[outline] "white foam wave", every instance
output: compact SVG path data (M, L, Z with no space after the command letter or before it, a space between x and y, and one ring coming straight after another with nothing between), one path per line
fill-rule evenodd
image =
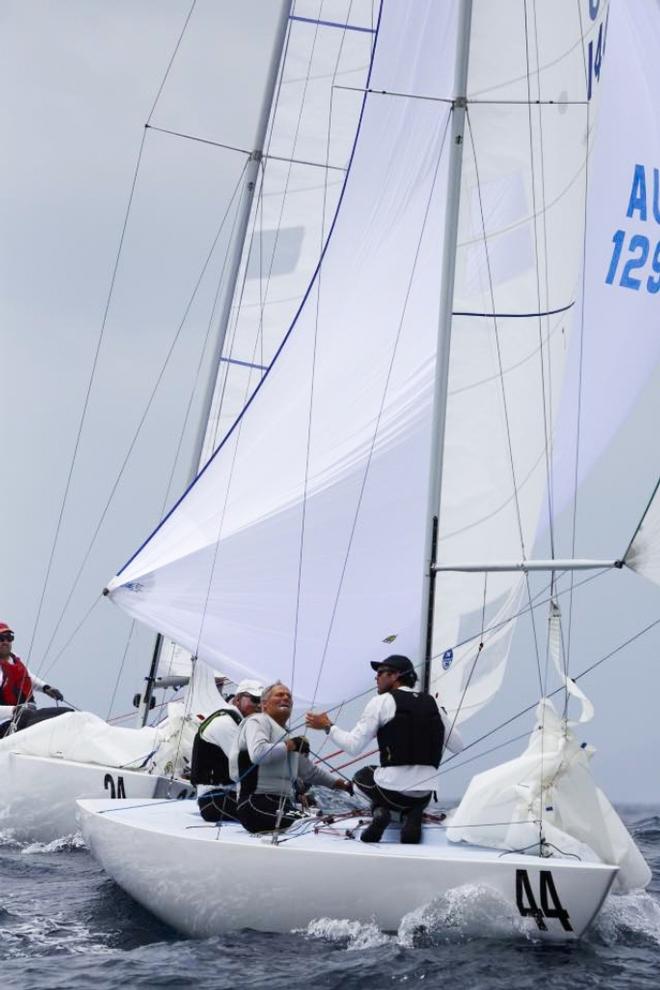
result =
M347 950L364 950L384 945L392 941L392 937L387 935L381 931L374 921L366 923L344 919L321 918L311 921L302 933L309 937L331 942L344 943Z
M34 842L24 846L21 850L22 855L28 855L40 853L69 852L87 848L81 833L77 832L66 836L63 836L49 842Z
M624 894L613 894L608 898L593 925L593 934L608 943L620 940L631 934L641 934L660 944L660 904L656 898L645 891L640 890Z
M455 888L404 916L395 935L389 935L383 932L374 921L368 922L323 918L312 921L301 933L308 937L345 944L346 950L362 950L393 943L405 948L475 937L507 937L534 934L510 903L493 889L484 885L471 884Z
M485 885L467 884L451 889L431 902L411 912L402 919L397 936L398 943L405 947L413 947L421 942L453 940L459 938L505 936L528 934L528 928L509 902L496 891Z
M16 839L14 831L11 829L0 829L0 846L12 848L17 848L21 846L20 842Z
M6 920L2 928L3 956L8 959L17 959L31 957L35 955L49 955L54 951L75 954L104 953L110 951L107 947L98 944L98 937L87 926L74 920L57 915L49 917L39 916Z

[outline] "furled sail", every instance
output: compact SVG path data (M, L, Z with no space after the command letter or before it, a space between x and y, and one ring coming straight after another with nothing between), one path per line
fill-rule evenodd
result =
M250 673L264 680L291 679L297 697L330 701L350 697L371 683L366 660L391 651L382 641L397 633L397 649L416 653L419 628L429 450L429 405L438 315L438 285L444 213L445 147L449 110L446 102L413 97L452 94L457 5L427 2L414 5L386 4L377 29L369 86L407 96L365 95L356 146L322 263L290 331L256 394L193 486L138 553L108 587L113 600L131 614L157 628L235 679Z
M588 156L592 145L608 11L607 2L536 5L533 9L514 3L474 3L469 62L467 131L464 150L439 528L439 564L530 558L542 512L547 520L547 490L552 452L553 422L561 398L568 340L575 322L582 267ZM459 721L477 712L501 685L514 624L511 620L528 602L524 576L517 573L446 573L437 576L432 689Z
M449 840L504 849L527 851L545 846L546 853L572 856L583 861L600 861L620 866L614 889L625 892L647 886L651 879L651 871L619 816L591 776L590 762L594 749L580 742L571 725L561 719L548 699L543 699L536 710L536 722L526 749L520 756L477 775L473 778L460 804L450 818Z

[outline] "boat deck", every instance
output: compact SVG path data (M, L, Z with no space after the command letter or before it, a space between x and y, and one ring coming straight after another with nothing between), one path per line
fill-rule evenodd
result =
M371 856L420 859L450 859L454 861L495 861L504 859L512 865L547 865L547 859L531 855L448 841L446 825L428 822L424 825L422 841L419 845L400 844L398 824L390 825L379 843L369 844L357 841L363 824L368 824L369 819L364 817L341 818L333 824L325 824L322 819L309 816L279 835L278 843L290 849L309 850ZM86 810L102 814L144 831L207 843L220 843L244 847L273 844L273 834L250 834L239 824L223 823L219 826L202 820L194 800L152 800L138 801L86 800L78 803ZM585 865L576 859L561 859L562 868L578 868ZM597 863L589 863L592 867L610 871L612 867Z

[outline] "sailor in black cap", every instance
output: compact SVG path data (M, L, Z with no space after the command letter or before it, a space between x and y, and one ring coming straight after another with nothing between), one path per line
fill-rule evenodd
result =
M446 711L440 709L431 695L414 690L417 675L410 658L393 654L384 660L370 663L376 672L377 696L369 701L354 729L348 733L334 725L326 713L307 713L306 723L309 728L324 730L336 745L352 755L362 753L370 741L377 737L380 754L380 767L366 766L356 772L352 781L371 800L373 816L371 823L359 837L365 842L379 842L390 821L393 810L401 813L403 820L400 837L402 843L419 843L421 836L423 812L431 798L444 746L455 754L464 746L456 729L451 726Z

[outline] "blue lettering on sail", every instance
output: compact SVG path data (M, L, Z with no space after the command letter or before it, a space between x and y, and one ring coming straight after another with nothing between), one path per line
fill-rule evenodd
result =
M605 282L609 285L614 285L635 291L642 289L655 296L660 289L660 238L650 238L645 234L633 232L620 228L612 236L613 247ZM626 214L628 219L647 224L651 215L656 224L660 225L660 169L636 162L633 170Z
M127 590L138 593L142 591L145 585L137 581L129 581L124 586Z
M448 670L452 664L453 658L453 650L448 648L443 654L441 663L444 670Z
M643 221L647 221L647 206L646 177L644 165L640 164L635 164L632 186L626 217L632 218L636 210L639 212L639 219Z
M595 22L599 12L608 12L601 19L596 31L596 25L588 32L592 39L588 41L586 48L587 88L587 100L590 101L593 95L594 85L600 82L601 70L606 47L608 22L609 22L609 5L603 5L602 11L600 0L589 0L589 18Z

